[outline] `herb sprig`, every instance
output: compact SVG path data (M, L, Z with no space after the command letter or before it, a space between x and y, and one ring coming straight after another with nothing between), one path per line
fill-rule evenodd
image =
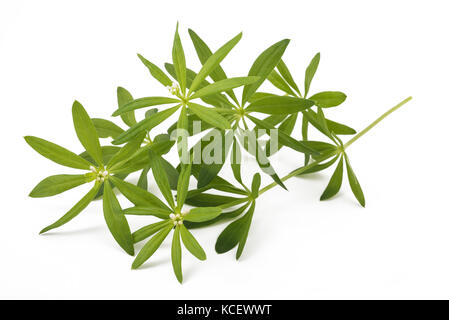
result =
M116 243L129 255L134 255L134 243L147 241L135 258L131 268L136 269L149 260L172 231L171 257L173 270L178 281L182 283L181 243L194 256L200 260L206 260L206 253L190 231L196 228L203 228L221 221L230 221L217 238L215 249L220 255L237 247L236 259L241 258L255 214L257 199L276 185L286 189L284 182L291 178L321 171L337 165L319 200L328 200L340 191L345 171L353 194L361 206L365 207L365 195L349 161L347 149L382 120L409 101L411 96L389 110L358 133L349 126L328 119L325 115L326 109L340 106L346 99L346 94L339 91L326 91L310 94L313 80L320 62L320 53L315 55L305 71L303 87L297 84L282 57L291 40L285 39L273 44L258 55L246 75L229 78L220 64L243 37L241 32L213 52L198 34L189 29L190 37L202 66L198 72L188 69L177 24L172 49L172 61L164 65L165 71L139 54L139 58L155 79L169 90L169 96L149 96L135 99L125 88L117 87L118 107L111 116L119 116L127 127L124 129L110 120L90 117L82 105L75 100L71 109L76 134L84 149L83 153L75 153L49 141L32 136L25 136L26 142L41 155L61 165L86 171L81 174L60 174L45 178L30 192L29 197L50 197L87 183L93 184L90 190L66 214L39 232L44 233L64 225L76 217L95 199L102 198L104 220ZM303 164L283 177L278 176L269 159L284 147L292 149L302 154ZM254 174L250 185L244 182L241 175L242 151L254 157L262 172L270 176L273 182L261 188L261 173ZM131 232L127 219L131 215L152 216L161 220ZM176 144L180 163L173 165L163 157ZM163 200L148 191L148 175L149 171L162 196ZM219 174L228 160L235 182L230 182ZM258 91L266 80L283 93L279 94ZM132 203L132 207L123 209L114 191L114 187ZM166 132L152 133L176 114L177 119ZM311 126L324 137L322 142L308 139ZM141 172L137 184L125 181L126 177L133 172ZM148 108L143 119L136 120L135 110ZM298 125L301 129L301 139L293 138L292 133ZM188 137L199 135L198 142L189 147ZM196 188L190 188L191 177L197 180ZM234 90L242 86L242 93L239 98ZM353 136L347 142L343 142L345 135ZM112 145L107 142L112 137Z

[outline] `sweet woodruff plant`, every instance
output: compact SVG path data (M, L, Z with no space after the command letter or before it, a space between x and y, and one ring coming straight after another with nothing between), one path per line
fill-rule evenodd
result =
M206 254L192 233L192 229L208 226L220 222L228 223L216 240L215 249L217 253L225 253L236 247L236 259L242 255L255 213L257 198L277 185L287 190L284 182L293 177L314 173L336 166L319 200L329 199L339 192L345 171L353 194L361 206L365 206L365 196L348 158L347 148L388 115L409 101L409 97L385 113L359 133L349 126L327 119L325 109L337 107L345 101L347 95L338 91L311 92L311 85L320 61L320 53L315 55L306 70L304 80L300 88L282 57L289 43L288 39L282 40L265 49L255 60L246 76L228 78L220 63L243 37L240 33L213 52L193 30L188 31L202 66L198 72L188 69L177 26L172 49L172 63L165 63L165 71L142 56L138 56L155 80L168 89L167 96L152 96L135 99L125 88L117 88L118 107L111 116L120 116L126 127L121 127L109 120L90 117L82 105L75 100L72 107L73 122L76 134L85 150L81 153L75 153L61 146L35 136L25 136L26 142L41 155L61 165L84 171L78 174L59 174L45 178L30 192L30 197L50 197L86 183L91 184L91 189L59 219L40 231L44 233L64 225L80 214L92 201L102 198L104 219L109 230L118 245L132 257L135 253L134 243L147 241L132 263L132 268L137 268L147 261L167 238L171 237L171 257L173 269L178 281L182 282L181 252L182 246L198 259L205 260ZM303 164L282 178L278 176L269 159L282 148L289 148L303 155L297 159ZM249 183L241 178L241 158L243 151L256 159L262 173L271 177L272 183L261 188L261 175L257 172ZM127 219L129 215L152 216L160 220L134 231L130 229ZM160 199L148 191L148 175L151 170L153 178L149 181L156 184L164 199ZM177 163L169 163L164 156L175 146L180 157ZM228 163L232 167L233 183L220 174L221 168ZM132 203L132 207L122 208L113 189L117 190ZM282 92L270 93L258 90L267 81ZM310 127L321 134L323 141L308 140ZM204 152L213 144L215 161L205 161ZM126 181L128 174L140 172L137 185ZM161 124L176 117L175 121L165 133L159 128ZM143 119L136 120L135 109L148 108ZM189 148L187 136L197 136L196 143ZM292 134L295 127L300 127L302 137L294 138ZM196 180L196 188L188 190L192 178ZM240 87L244 90L239 97L233 89ZM199 124L201 129L194 131L194 124Z

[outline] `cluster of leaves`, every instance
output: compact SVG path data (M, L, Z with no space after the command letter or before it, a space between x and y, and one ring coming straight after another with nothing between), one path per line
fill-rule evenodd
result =
M187 67L183 48L177 26L172 49L172 63L165 63L165 71L142 56L138 56L154 78L170 91L170 97L152 96L135 99L126 89L119 87L117 91L118 107L113 116L120 116L127 128L123 129L112 121L90 117L80 103L75 101L72 108L75 131L85 151L78 154L43 139L31 136L25 137L26 142L41 155L61 165L88 171L81 174L61 174L45 178L30 193L30 197L50 197L83 184L93 182L93 186L87 194L57 221L44 228L41 233L61 226L73 219L95 199L102 198L104 218L112 236L120 247L130 255L134 255L134 243L149 239L137 255L131 267L137 268L149 259L173 230L171 255L174 273L182 283L181 252L181 240L187 250L198 259L205 260L207 255L189 230L210 225L222 220L231 221L218 237L215 247L217 253L228 252L237 246L236 258L240 258L245 246L259 195L276 185L286 188L283 182L290 177L321 171L337 163L335 171L321 196L321 200L329 199L339 191L343 177L343 167L346 166L349 184L357 200L364 207L365 200L361 187L349 163L345 145L339 136L356 134L356 130L325 117L323 110L338 106L345 101L347 95L338 91L326 91L309 95L310 87L320 61L320 53L313 57L305 73L303 92L299 88L282 57L289 43L288 39L277 42L258 55L246 76L228 78L220 64L241 38L240 33L213 52L194 31L188 30L202 67L197 73ZM262 136L257 129L265 129L270 136L270 129L277 129L279 146L292 149L304 155L304 164L287 177L280 178L270 162L270 157L281 149L271 150L268 143L262 143ZM192 159L197 156L195 146L201 145L201 151L212 141L206 129L217 129L224 138L230 131L252 130L257 136L256 143L231 137L230 142L223 144L222 161L218 163L193 163ZM247 152L256 158L262 172L268 174L274 182L262 189L260 173L254 174L250 188L242 181L240 160L243 152ZM183 129L193 135L192 124L195 120L201 123L201 138L189 150L186 139L170 140L170 134L177 129ZM152 216L162 220L131 232L127 219L129 215ZM188 150L190 163L180 163L175 167L163 158L176 144L180 157L183 150ZM230 153L230 164L236 184L227 181L219 174ZM148 191L148 175L150 170L165 202ZM177 119L166 132L155 135L153 130L177 113ZM283 92L279 94L258 91L266 80ZM310 141L308 136L310 125L322 134L326 141ZM135 206L123 209L118 200L114 187ZM141 172L137 185L125 181L126 176L135 172ZM149 108L141 121L136 120L135 109ZM301 127L302 139L293 138L292 133L298 122ZM192 175L197 181L196 188L188 190ZM242 94L239 99L233 89L243 87ZM162 106L163 110L150 107Z

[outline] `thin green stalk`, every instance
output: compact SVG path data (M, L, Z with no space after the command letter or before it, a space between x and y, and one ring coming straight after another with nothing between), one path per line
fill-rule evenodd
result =
M409 97L404 100L383 114L372 123L364 129L357 134L351 139L346 143L344 145L344 149L345 149L351 145L351 144L357 140L385 118L392 113L408 102L413 98Z
M392 113L408 102L413 98L409 97L404 100L383 114L373 122L347 142L343 147L343 151L344 150L366 133L385 118ZM281 178L283 182L313 167L335 155L334 153L329 155L319 158L313 162L306 166L304 166L293 171ZM259 192L259 195L265 192L278 185L276 182L274 182L262 188Z

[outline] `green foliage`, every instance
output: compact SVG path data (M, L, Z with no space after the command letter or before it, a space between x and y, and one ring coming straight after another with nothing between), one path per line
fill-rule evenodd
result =
M410 97L388 111L359 133L347 125L328 119L325 114L329 108L340 106L347 98L341 91L322 91L309 95L320 61L320 53L316 54L305 71L304 86L301 90L282 57L290 41L285 39L275 43L260 53L252 64L247 75L229 78L220 64L237 45L242 37L240 33L214 51L190 28L189 34L201 65L198 72L189 69L177 25L173 42L171 63L164 63L166 72L139 54L139 58L155 80L169 90L169 96L148 96L135 99L127 89L117 87L117 105L112 115L123 122L119 125L109 119L97 118L92 119L78 100L73 103L72 114L75 133L84 149L81 153L74 153L54 143L32 136L25 136L26 142L41 155L60 165L85 171L78 174L57 174L45 178L34 187L29 196L35 198L53 196L87 183L92 183L90 190L58 220L43 229L41 233L63 226L79 214L93 201L101 197L105 223L116 243L129 255L134 255L136 242L147 241L132 262L132 268L136 269L148 261L166 239L171 239L171 258L173 270L178 281L183 282L182 253L183 246L198 260L206 260L206 253L190 230L209 226L221 221L227 224L217 238L215 249L217 253L225 253L236 247L236 259L241 257L250 234L252 222L256 215L256 204L265 192L278 185L287 190L284 183L289 179L315 173L337 165L320 199L325 200L335 196L340 190L346 170L350 188L361 206L365 207L365 196L349 161L347 148L387 116L411 99ZM273 157L283 146L303 155L304 163L283 177L279 176L272 165ZM243 153L255 158L261 172L253 173L250 181L246 181L248 173L241 163ZM132 232L127 220L136 215L159 219ZM267 79L281 94L257 91ZM226 164L230 166L235 183L227 180L219 174ZM165 158L176 143L179 162L171 163ZM189 143L178 132L184 132L188 138L196 134L197 142L189 148ZM132 172L138 172L138 182L134 184L124 180ZM309 140L309 130L313 128L322 140ZM143 119L136 119L135 110L147 108ZM123 196L133 205L124 209L119 201ZM209 161L203 157L207 149L218 162ZM262 188L262 183L267 176L274 181ZM348 142L342 143L341 136L354 135ZM166 132L160 130L170 119L169 128ZM157 186L161 198L150 192ZM297 126L302 136L294 138ZM236 95L237 89L242 92L240 101ZM196 187L192 187L192 176L196 181ZM198 123L202 126L197 130L194 123ZM276 149L270 142L278 142Z

